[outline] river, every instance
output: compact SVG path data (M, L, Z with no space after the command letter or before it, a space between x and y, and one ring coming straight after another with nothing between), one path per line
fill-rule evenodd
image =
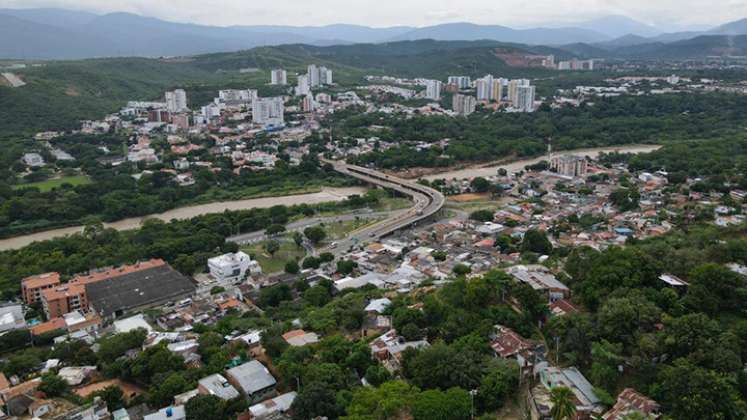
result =
M545 155L535 158L515 161L500 165L493 165L481 167L473 167L424 176L421 178L431 181L439 179L470 179L476 177L488 177L497 175L497 171L500 167L506 169L509 173L521 171L526 166L535 164L543 160L547 160L550 155ZM553 153L556 155L565 155L588 156L595 159L600 153L621 152L637 154L650 152L659 149L661 145L632 145L625 146L594 148L560 151Z
M143 220L149 218L155 218L166 221L174 219L187 219L197 216L214 213L221 213L226 210L243 210L253 208L266 208L278 205L293 206L301 203L310 204L317 204L325 202L334 202L341 201L350 195L365 193L366 189L361 187L351 187L347 188L324 188L320 191L315 193L282 196L218 202L181 207L158 214L125 219L110 223L104 223L105 227L120 230L129 230L139 228ZM0 251L22 248L36 241L41 241L77 233L82 231L83 226L72 227L49 230L0 240Z

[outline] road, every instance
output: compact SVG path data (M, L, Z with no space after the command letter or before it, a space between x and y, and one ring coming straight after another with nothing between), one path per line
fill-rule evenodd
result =
M299 231L303 231L305 228L324 223L327 224L363 219L382 218L399 215L398 214L404 212L402 209L397 211L377 212L366 212L360 211L336 216L320 217L316 217L304 219L286 224L286 230L278 235L282 235L288 232ZM263 231L255 231L226 238L226 242L234 242L240 245L246 245L262 241L271 237Z
M436 214L444 206L445 198L440 192L420 184L382 173L378 171L338 161L322 159L323 163L331 164L334 170L344 175L350 176L370 184L391 190L410 197L414 201L414 206L381 222L352 233L350 236L338 242L336 248L330 248L323 250L339 254L345 252L354 247L370 241L376 241L401 229L409 227Z

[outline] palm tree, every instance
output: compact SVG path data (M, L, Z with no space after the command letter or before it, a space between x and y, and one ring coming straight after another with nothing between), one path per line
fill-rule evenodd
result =
M575 396L570 388L560 386L552 387L551 394L551 401L553 404L550 415L551 413L553 420L571 420L575 418L576 413L576 409L574 401L575 400Z

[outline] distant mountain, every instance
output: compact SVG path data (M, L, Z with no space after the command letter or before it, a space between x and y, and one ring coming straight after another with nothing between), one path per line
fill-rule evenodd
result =
M611 57L612 53L607 49L585 43L573 43L560 46L558 48L573 56L586 59L597 58L604 58Z
M108 48L98 40L82 33L54 26L31 22L12 16L0 14L0 38L4 40L0 44L0 58L43 59L55 57L65 59L82 57L81 52L85 51L85 55L91 57L106 55Z
M657 60L662 59L676 60L699 59L711 56L740 55L747 55L747 35L704 35L690 39L668 43L653 43L620 48L614 51L615 56L622 57Z
M728 23L727 23L711 30L709 33L717 34L732 35L738 35L747 34L747 18Z
M625 16L615 15L611 15L583 22L573 24L573 26L603 34L611 39L618 38L631 34L643 37L650 37L658 35L663 32L653 26L640 22Z
M518 43L534 45L542 44L557 45L578 42L595 42L607 39L609 37L590 30L575 28L547 28L517 29L496 25L480 25L469 23L449 23L415 29L393 38L392 41L425 39L444 40L478 40L482 39L513 43Z
M379 28L375 28L357 25L341 24L333 24L335 25L317 26L279 26L267 25L237 26L233 27L254 32L270 34L284 33L287 34L293 34L307 39L316 40L316 44L338 41L341 43L370 43L383 42L411 31L415 29L414 27L402 26Z
M651 43L651 39L644 37L632 34L628 34L609 41L607 41L594 44L595 46L606 49L613 49L621 47L625 47L644 44Z
M0 14L5 15L13 16L20 19L35 23L65 28L73 28L90 22L95 19L98 15L92 13L68 10L64 9L46 8L39 8L35 9L0 9Z

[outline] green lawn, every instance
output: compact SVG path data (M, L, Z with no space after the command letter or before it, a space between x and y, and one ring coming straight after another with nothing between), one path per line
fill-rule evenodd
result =
M330 223L326 223L323 227L327 233L327 238L326 242L335 241L343 238L347 236L352 232L377 223L383 219L380 218L359 218L361 219Z
M79 185L88 184L92 182L86 175L75 175L73 176L69 176L31 183L13 185L12 189L18 189L36 187L42 192L47 192L64 184L70 184L74 186Z
M285 265L289 260L302 260L305 256L305 250L302 248L298 248L292 240L280 238L280 249L272 256L267 253L264 249L265 241L241 247L243 251L249 254L258 261L264 273L274 273L284 271Z

